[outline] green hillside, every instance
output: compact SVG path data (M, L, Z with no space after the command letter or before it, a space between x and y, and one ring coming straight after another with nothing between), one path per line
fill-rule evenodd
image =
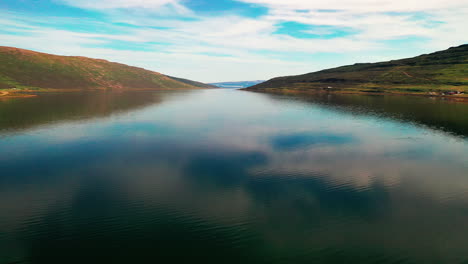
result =
M0 47L0 89L16 88L14 90L40 90L55 89L64 90L83 89L87 90L96 89L183 89L206 88L206 86L200 83L188 81L183 82L176 78L172 78L156 72L99 59L93 59L84 57L60 56L36 52L22 49L7 47Z
M323 91L399 93L449 94L458 91L468 93L468 44L446 50L411 58L377 63L363 63L346 66L300 75L275 78L263 83L247 88L249 90L287 90L310 91L314 90Z

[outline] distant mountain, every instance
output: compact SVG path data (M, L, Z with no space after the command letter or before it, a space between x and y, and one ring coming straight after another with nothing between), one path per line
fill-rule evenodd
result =
M184 89L207 88L212 86L188 80L171 77L155 72L118 63L110 62L105 60L71 56L60 56L9 47L0 47L0 89L11 88L33 90L56 89L64 90L77 89L84 89L88 90L97 89Z
M468 45L462 45L457 47L453 47L446 50L419 56L413 58L374 63L362 63L346 66L300 75L275 78L246 89L261 91L339 91L347 92L400 93L448 94L457 91L468 92Z
M209 84L222 88L244 88L248 87L264 82L263 80L257 80L255 81L247 81L231 82L227 82L211 83Z
M218 88L217 86L210 84L203 83L186 79L175 77L170 76L166 75L168 77L177 81L194 86L202 88Z

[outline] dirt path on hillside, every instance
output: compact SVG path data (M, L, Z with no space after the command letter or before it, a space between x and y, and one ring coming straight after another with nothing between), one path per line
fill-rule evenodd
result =
M0 97L3 96L5 96L9 94L9 92L5 91L0 91Z

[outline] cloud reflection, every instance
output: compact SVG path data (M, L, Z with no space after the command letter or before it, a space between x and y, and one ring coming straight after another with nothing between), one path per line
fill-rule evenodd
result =
M429 262L436 258L446 262L468 259L465 249L468 214L467 144L451 136L399 121L362 114L347 115L331 108L309 103L285 100L268 103L263 95L234 92L200 92L172 99L166 103L96 120L74 124L88 133L86 137L59 137L70 132L68 127L60 124L50 124L45 128L26 130L23 135L8 135L1 144L0 211L7 212L0 220L0 246L9 249L0 253L0 260L6 263L28 259L35 263L60 260L77 252L82 254L66 261L81 262L87 257L124 263L154 256L178 261L185 257L200 258L210 252L207 262L225 261L233 263L248 259L252 262L286 260L298 263L314 260L369 262L385 259L389 261ZM25 139L32 143L25 151L5 152L23 144ZM246 100L260 103L250 108L238 109L239 103ZM208 109L204 107L207 102L222 102ZM259 109L250 119L246 118L252 109ZM401 140L402 137L415 137L419 140Z

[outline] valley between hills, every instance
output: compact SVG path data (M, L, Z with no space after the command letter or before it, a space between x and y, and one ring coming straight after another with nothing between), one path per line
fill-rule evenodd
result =
M462 100L468 99L468 44L444 50L411 58L374 63L360 63L294 76L277 77L264 82L239 82L242 84L253 85L243 89L250 91L276 93L344 93L373 94L416 95L456 98ZM107 90L162 90L220 88L215 85L170 76L140 68L112 62L106 60L75 56L60 56L11 47L0 47L0 97L28 96L30 92L57 92Z

